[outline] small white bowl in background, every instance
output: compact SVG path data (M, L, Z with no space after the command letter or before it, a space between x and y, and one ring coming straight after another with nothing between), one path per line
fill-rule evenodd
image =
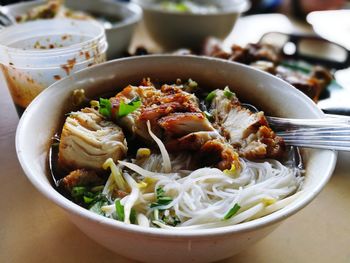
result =
M91 1L87 0L66 0L64 3L66 7L79 11L91 12L94 14L104 15L114 17L120 21L113 23L111 28L106 28L106 33L107 41L109 46L107 52L107 58L111 59L123 56L127 51L137 24L142 19L142 10L138 5L131 3L125 3L112 0L95 0ZM31 9L37 6L44 4L47 1L39 0L25 2L2 6L1 7L1 11L11 17L15 18L26 13Z
M161 9L162 0L131 0L142 7L144 14L143 20L146 28L151 37L165 50L172 50L180 48L189 48L197 50L201 48L206 38L211 36L220 39L226 38L232 30L241 13L247 11L251 3L247 0L224 0L212 1L208 0L200 1L197 0L198 4L211 4L215 2L218 10L215 12L202 13L188 12L178 12Z
M336 161L336 152L328 150L306 150L302 152L305 169L305 182L302 190L295 200L284 208L264 217L236 225L212 229L196 230L173 230L143 227L135 225L130 225L98 215L81 207L67 199L56 190L51 182L48 170L48 154L52 136L59 130L65 113L71 110L70 100L73 89L84 88L88 97L93 98L111 91L117 92L129 84L137 85L144 76L165 83L174 83L177 78L186 79L191 78L199 83L200 87L208 87L215 88L229 86L243 102L249 102L272 115L295 118L322 118L324 115L308 97L282 80L269 74L244 65L217 59L189 56L144 56L115 60L83 70L57 82L40 94L25 111L17 128L16 141L17 156L26 175L35 187L46 197L65 210L73 223L89 236L102 245L121 255L135 260L149 262L210 262L227 258L250 246L273 231L280 223L312 201L326 184L333 172Z

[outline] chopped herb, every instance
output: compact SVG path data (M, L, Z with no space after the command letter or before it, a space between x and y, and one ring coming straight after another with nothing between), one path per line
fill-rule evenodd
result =
M168 225L175 226L181 223L180 219L176 216L175 217L169 216L163 218L163 222L167 224Z
M96 193L92 193L93 195L93 200L90 204L90 207L97 202L103 202L103 204L107 204L108 202L108 201L107 197L100 192Z
M83 186L75 186L77 187L73 187L71 193L72 197L74 198L78 198L82 197L87 190L87 188Z
M156 190L157 199L162 196L164 196L165 191L164 191L162 187L158 187Z
M161 210L155 209L153 214L153 218L152 222L154 226L158 227L160 226L156 223L159 222L161 222L160 223L172 226L175 226L181 223L180 219L179 218L176 214L174 210L172 209Z
M101 188L97 191L96 192L96 188L94 192L93 189L98 187L92 187L90 190L88 187L84 186L77 186L72 188L71 192L71 196L72 196L75 202L87 208L90 208L100 201L107 202L107 200L105 196L101 194L102 189Z
M158 204L165 205L169 204L173 199L171 197L165 196L163 197L158 198Z
M124 103L124 101L121 101L119 106L118 117L123 117L133 112L138 109L141 105L141 101L139 97L135 97L127 104Z
M84 195L83 198L85 204L89 204L93 202L94 198L90 197Z
M101 207L107 204L108 203L104 200L101 200L97 202L92 205L89 209L91 211L97 214L102 215L104 216L105 214L101 209Z
M160 203L159 199L156 203L152 203L150 207L153 208L155 208L161 206L167 205L172 202L172 199L167 201L161 201Z
M120 221L124 221L125 216L124 213L124 206L121 204L120 199L117 199L115 202L115 206L118 220Z
M173 201L173 199L172 198L168 196L164 196L164 190L160 187L159 186L156 190L157 201L156 203L152 203L150 207L153 208L161 206L167 205Z
M205 101L208 103L212 102L212 101L216 96L216 91L215 90L211 92L206 96Z
M214 120L214 116L210 113L208 111L204 111L204 113L207 119L211 122Z
M103 116L107 118L111 118L112 114L112 105L109 99L100 98L99 101L99 113L103 115Z
M130 221L132 224L136 224L136 211L133 209L131 209L130 216Z
M241 207L236 203L227 213L224 217L224 220L228 220L229 219L238 212Z
M164 212L162 217L161 218L164 223L168 225L175 226L181 223L180 219L178 217L173 210L167 210L168 212L167 214Z
M228 98L228 99L232 99L235 95L235 93L231 92L228 86L226 86L224 90L224 96Z
M170 1L165 1L167 2L163 2L162 5L163 9L170 11L186 12L191 10L189 8L185 3L179 2L181 3L174 3Z

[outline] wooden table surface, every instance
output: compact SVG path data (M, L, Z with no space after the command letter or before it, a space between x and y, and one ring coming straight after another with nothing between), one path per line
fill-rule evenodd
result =
M0 78L0 245L0 262L86 262L133 262L113 253L91 240L73 225L62 210L42 196L31 184L26 178L17 160L15 148L15 133L18 120L13 104L4 81ZM221 262L233 262L237 263L252 262L272 263L270 262L299 263L303 262L336 263L350 262L350 153L340 153L335 171L330 181L318 197L309 205L298 213L287 220L269 236L237 255ZM248 32L242 37L236 37L238 32L245 32L247 24L255 24L254 20L245 17L240 22L230 37L230 41L243 43L247 40ZM289 22L278 17L280 24L266 19L266 25L261 24L256 28L273 29L281 27L286 31L293 30ZM141 32L134 42L134 46L146 36ZM258 37L257 29L251 31L251 36Z

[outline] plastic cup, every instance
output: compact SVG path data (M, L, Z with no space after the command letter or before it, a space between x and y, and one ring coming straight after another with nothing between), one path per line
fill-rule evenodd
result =
M57 19L53 20L39 20L10 26L1 30L0 39L0 58L1 68L19 116L20 116L33 99L43 90L56 81L69 75L77 71L105 61L106 57L107 43L104 28L98 22L66 19Z

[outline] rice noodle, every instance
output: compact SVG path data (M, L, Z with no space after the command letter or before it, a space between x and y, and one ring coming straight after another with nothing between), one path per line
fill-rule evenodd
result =
M222 171L216 168L201 168L193 171L185 176L180 173L175 173L165 174L150 172L135 164L126 162L119 162L124 166L145 177L151 177L157 181L153 189L162 188L166 196L170 196L173 200L169 203L155 208L148 208L147 216L152 220L152 212L154 209L163 210L172 209L181 222L176 228L205 228L225 226L239 223L271 213L284 207L297 197L294 193L299 189L303 179L298 170L286 167L276 160L267 160L263 162L253 162L242 159L240 159L242 169L240 174L237 178L229 176ZM241 208L230 218L224 220L225 216L228 212L236 203ZM158 222L152 221L157 227L174 228L156 220ZM157 158L160 156L152 155L149 158ZM149 193L141 193L146 196ZM150 205L149 201L145 201Z

